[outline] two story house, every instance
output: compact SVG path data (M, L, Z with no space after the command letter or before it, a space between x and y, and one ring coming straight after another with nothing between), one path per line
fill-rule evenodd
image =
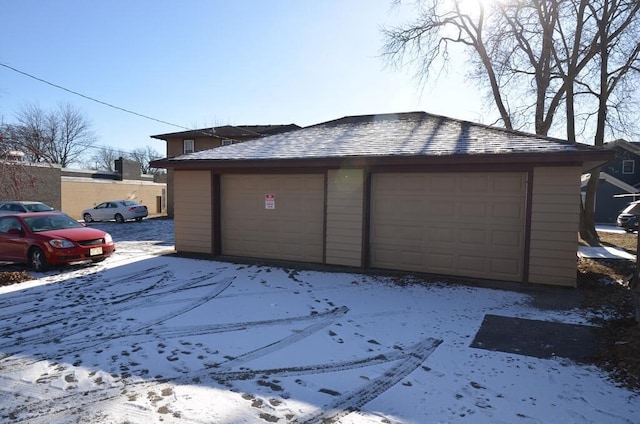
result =
M604 144L605 148L615 151L615 159L601 168L600 179L596 195L595 216L595 222L602 223L614 224L619 213L629 202L640 199L640 143L620 139ZM584 194L589 175L583 176L582 189Z

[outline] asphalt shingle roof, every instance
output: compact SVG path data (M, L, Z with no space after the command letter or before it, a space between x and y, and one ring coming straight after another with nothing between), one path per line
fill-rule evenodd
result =
M570 143L566 141L483 125L420 112L358 116L347 117L304 128L251 141L198 152L168 160L249 160L272 159L307 159L361 157L443 156L450 155L483 155L576 152L594 150L593 146Z

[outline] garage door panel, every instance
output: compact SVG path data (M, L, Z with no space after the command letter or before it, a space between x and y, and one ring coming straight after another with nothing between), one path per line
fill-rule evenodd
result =
M497 176L492 179L493 184L493 188L492 192L501 197L507 196L511 195L519 198L525 190L525 179L515 179L510 176Z
M432 252L426 259L425 257L426 261L419 264L419 268L414 269L415 271L419 271L423 268L425 263L427 264L429 268L434 270L434 272L439 273L448 274L456 268L456 257L452 254L448 254L440 252Z
M459 232L460 236L460 242L469 245L474 245L477 247L486 247L489 243L488 231L481 229L471 228L466 230Z
M399 237L403 238L409 245L413 241L418 242L412 244L417 245L422 245L424 238L422 232L422 228L401 227L390 225L386 225L384 226L379 226L376 228L376 232L379 236L381 240L387 240L392 241ZM397 234L399 230L402 234Z
M440 244L445 243L455 243L456 241L455 239L457 231L454 227L435 227L429 228L427 230L428 237L426 238L432 242L436 242Z
M520 265L518 260L510 259L512 260L495 258L490 261L491 267L491 273L498 275L510 276L519 271Z
M440 202L435 199L431 199L430 201L426 202L427 204L426 210L429 215L433 217L447 217L456 214L456 208L454 204ZM422 218L424 213L417 210L415 210L414 213L417 217ZM398 198L397 202L401 202L402 200ZM424 208L421 210L424 211Z
M412 174L381 173L372 175L371 250L371 265L375 267L517 281L521 281L523 272L526 175L522 173Z
M430 193L448 193L454 191L456 188L456 181L443 174L439 176L433 175L431 179L426 180L425 188L426 188L425 192Z
M481 219L489 216L489 211L491 211L491 207L487 203L486 201L471 201L464 202L457 202L458 215L463 218Z
M372 253L377 259L380 264L384 264L391 265L397 261L397 252L390 249L378 248L372 248Z
M517 231L499 230L495 230L491 232L491 244L496 247L518 248L523 245L523 234Z
M380 224L375 226L374 230L378 236L382 239L393 240L396 236L397 226L393 224L386 225Z
M417 226L404 226L400 230L401 232L401 236L410 243L413 241L420 243L422 242L424 238L422 232L422 228ZM396 227L396 233L398 230Z
M469 273L477 274L478 273L484 273L487 271L486 266L487 262L485 256L471 255L461 255L457 257L458 261L458 266L460 269Z
M227 255L312 262L323 262L324 206L324 174L283 175L222 175L221 182L221 235L222 253ZM266 209L265 194L275 195L275 208Z
M226 232L233 231L233 232L238 231L257 231L262 229L258 222L244 222L240 220L232 222L227 221L224 228Z
M421 263L422 259L422 255L418 252L412 251L406 251L402 252L402 259L403 263L407 264L408 266L413 267Z
M463 192L473 192L479 194L488 192L491 184L489 182L487 177L483 176L464 176L460 178L461 184L460 190Z
M491 213L492 217L496 218L505 219L512 219L513 223L517 223L521 222L524 218L524 206L520 200L505 202L507 201L498 201L494 202L491 206Z

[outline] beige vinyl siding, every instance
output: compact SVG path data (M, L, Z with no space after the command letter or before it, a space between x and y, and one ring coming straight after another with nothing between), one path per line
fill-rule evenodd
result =
M221 139L207 136L205 137L180 137L171 137L166 139L166 157L176 157L184 154L184 139L193 139L195 151L207 150L221 146ZM167 171L167 211L168 216L173 217L175 213L174 208L175 197L174 176L174 170L170 168Z
M323 259L324 207L324 174L288 174L250 175L222 175L221 184L221 196L222 200L221 215L221 248L224 255L322 263ZM267 208L266 195L274 195L273 208Z
M327 193L326 264L361 267L362 258L363 207L363 191L364 171L359 169L351 170L332 170L328 172Z
M105 201L122 199L135 201L147 206L150 215L162 213L157 208L157 198L165 195L166 184L134 180L103 180L62 176L61 181L61 210L75 219L81 219L82 210L87 209Z
M175 220L174 225L176 250L182 252L212 254L212 230L213 216L211 208L212 202L211 171L176 171L174 175L175 199Z
M576 287L577 238L577 234L579 222L579 190L581 170L579 167L535 167L533 180L530 257L529 270L529 282L536 283Z

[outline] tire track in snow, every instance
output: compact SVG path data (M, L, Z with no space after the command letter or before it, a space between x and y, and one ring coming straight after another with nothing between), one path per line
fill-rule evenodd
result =
M122 334L126 334L124 337L128 337L137 332L143 332L151 327L155 326L195 309L212 300L231 286L236 277L228 277L216 283L221 286L207 295L196 299L195 301L189 303L181 308L173 310L153 320L143 322L137 325L125 326L119 329L115 332L104 334L98 337L94 337L88 342L86 338L77 340L75 347L57 351L55 355L60 356L68 355L75 352L93 348L99 345L122 337ZM73 344L73 341L67 341L66 345ZM145 299L144 303L150 303L150 299ZM127 310L132 308L126 308Z
M430 338L427 338L403 350L394 350L389 352L352 360L309 365L305 366L281 368L234 371L220 371L208 369L208 376L213 379L219 381L244 380L255 378L264 375L268 375L271 377L285 377L318 374L349 370L398 361L403 361L411 357L417 358L422 355L423 358L413 369L417 368L442 342L442 340Z
M30 299L25 300L24 296L20 296L20 302L16 302L9 306L6 301L2 309L17 308L24 305L31 305L35 303L48 302L47 308L39 304L31 307L20 308L20 315L17 320L14 311L0 316L0 322L5 323L11 320L19 321L24 327L16 327L16 322L0 326L0 335L5 336L30 330L34 328L43 327L48 324L47 319L52 322L57 322L71 315L76 318L76 311L66 311L70 308L78 308L84 305L95 307L96 292L108 289L100 286L105 286L101 280L96 281L92 284L99 286L93 290L91 297L83 294L90 289L87 285L83 284L83 291L78 295L74 295L73 299L68 299L69 290L74 288L80 283L76 280L67 287L60 287L47 285L43 287L43 292L28 296ZM116 286L142 277L146 280L158 276L163 276L167 278L171 274L166 271L162 273L155 273L168 266L162 265L126 275L114 281L110 281L110 286ZM22 322L21 318L33 313L40 315L49 313L46 319L26 322ZM109 296L100 301L101 308L108 302ZM64 297L59 301L55 299L59 297ZM64 318L56 318L60 315Z
M116 386L86 390L81 393L66 391L60 388L53 388L47 385L26 383L18 380L2 378L3 387L9 387L22 393L26 393L30 397L24 400L20 405L9 408L0 405L0 418L5 422L16 423L20 422L39 423L63 422L68 421L69 416L83 416L86 422L88 411L112 410L117 409L124 411L128 420L135 418L134 422L154 422L154 415L152 411L133 404L128 404L121 401L128 389L136 387L142 387L150 385L146 382L125 383L120 386ZM114 404L103 405L113 401L119 401ZM65 415L58 420L56 416L61 414Z
M85 279L94 280L89 284L96 284L100 289L104 282L94 273L75 277L67 278L58 282L53 281L46 284L30 288L27 293L17 292L8 293L2 296L0 303L0 309L5 310L12 307L32 304L39 301L47 301L52 295L58 295L63 294L65 290L73 289L79 284L79 280ZM153 272L169 267L167 264L161 265L136 271L129 274L125 274L114 281L110 281L110 285L115 285L129 282L133 279L150 276ZM7 315L0 315L1 320L7 319ZM47 281L49 277L43 277L41 281ZM87 284L82 284L85 289ZM9 318L14 316L11 314ZM41 311L41 309L36 310Z
M26 333L35 329L42 328L72 319L74 322L74 326L83 321L92 321L100 317L101 310L106 310L108 306L117 302L109 302L109 297L100 299L99 307L96 308L95 297L91 297L92 302L85 302L74 300L65 305L61 305L53 306L48 309L44 309L33 308L24 312L24 314L39 312L44 313L50 312L45 319L21 323L23 327L13 325L11 330L1 329L0 333L2 337L8 337L14 334ZM166 282L173 275L168 270L160 274L153 274L148 276L147 279L159 276L159 280L153 283L150 287L154 287ZM79 315L77 309L83 307L90 307L91 314L83 314ZM23 337L19 339L23 342L29 342L29 338ZM146 288L141 291L150 290ZM49 303L56 303L52 301Z
M223 364L223 369L230 369L233 367L261 357L273 352L290 346L299 341L304 339L326 327L332 324L335 320L344 315L349 311L349 307L343 306L332 310L317 322L307 327L302 330L284 338L278 340L270 344L241 355ZM318 315L312 315L314 318Z
M72 318L82 323L89 320L89 323L83 325L76 322L70 326L62 330L48 332L45 334L37 334L30 337L24 337L17 340L12 344L4 344L5 348L14 345L24 345L30 343L42 343L68 337L91 328L101 319L107 316L111 317L128 311L154 304L154 299L158 297L169 296L190 288L190 286L200 283L205 280L215 277L217 273L211 273L201 276L195 277L169 291L160 293L156 296L149 296L143 297L136 301L122 304L119 308L111 308L112 305L120 302L109 303L104 301L99 304L93 303L89 305L93 307L91 310L94 314L77 316L78 311L70 311L70 315L50 321L57 322L61 320ZM163 276L162 281L166 281L170 276ZM158 284L159 282L154 283L154 285Z
M298 423L336 423L341 418L358 410L367 403L371 401L400 381L420 366L435 350L443 341L438 339L427 338L402 350L394 350L383 354L347 361L277 369L265 369L234 371L217 371L207 373L209 378L222 383L234 380L247 380L266 375L273 377L286 377L336 372L384 364L399 363L384 372L381 376L372 380L361 388L343 396L337 401L322 409L325 411L292 421ZM193 384L193 376L202 377L202 371L191 371L189 377L183 376L176 378L164 378L136 383L135 386L150 390L156 389L163 384L171 383L178 384ZM82 405L92 404L93 400L82 398ZM98 390L91 394L95 398L102 397ZM234 361L230 360L225 366ZM252 351L246 354L251 356Z
M283 348L313 334L329 325L348 312L348 308L342 307L325 313L300 317L292 317L280 319L217 325L214 332L243 330L249 327L279 325L299 322L303 320L311 320L316 322L293 335L277 341L268 345L239 356L225 363L224 367L228 369L232 367ZM205 333L203 328L212 326L193 326L182 331L176 331L169 334L162 332L162 338L190 335L201 335ZM89 393L84 393L82 400L82 405L103 401L105 395L101 395L97 389L89 401L87 397ZM247 373L233 373L215 372L215 379L239 377ZM180 376L178 379L164 378L155 381L149 380L148 384L155 386L170 381L189 380ZM39 409L47 409L48 413L53 412L44 400ZM347 365L341 364L337 368L354 367L359 361L355 361ZM189 375L200 375L208 370L189 371ZM107 336L103 341L110 341L115 338ZM59 412L70 412L68 407L60 410ZM134 333L128 333L125 337L138 336ZM63 398L55 398L56 403ZM386 362L390 359L386 359L378 362ZM294 370L299 374L303 370ZM266 371L259 372L273 373L273 371ZM325 365L320 368L329 369ZM365 363L371 363L368 358ZM157 339L156 335L151 339ZM77 409L81 407L76 405ZM137 337L137 341L141 340Z
M101 299L98 303L93 296L91 303L80 303L71 308L65 308L62 313L56 313L55 301L50 302L54 304L51 308L43 310L43 314L49 312L46 317L39 321L32 322L27 326L19 327L1 334L5 338L13 335L17 335L13 342L7 341L2 343L5 350L12 347L24 347L30 344L36 344L57 342L66 336L82 332L92 327L103 318L109 316L123 312L138 305L131 306L114 310L109 308L113 305L106 299ZM150 275L149 278L158 277L162 281L170 279L170 275L163 273ZM29 332L35 329L43 329L43 331L29 336L20 334ZM61 328L46 328L65 322L71 322L69 325L65 325ZM20 349L12 353L20 353Z
M94 347L115 338L125 332L128 336L133 332L139 332L166 321L194 309L211 300L227 289L236 277L229 277L215 283L216 289L206 296L201 297L179 309L174 310L151 321L144 322L136 326L120 328L116 331L102 332L100 336L87 340L88 336L75 341L75 347L69 347L73 342L64 343L66 348L53 353L43 354L36 352L28 352L33 359L30 363L19 357L16 362L11 362L11 357L16 354L33 349L32 344L44 344L61 343L61 339L67 339L71 336L96 327L95 321L99 321L102 317L110 317L131 310L155 304L154 297L150 296L141 299L137 302L129 302L114 310L104 306L105 312L101 314L85 317L88 322L83 325L77 324L69 328L37 334L27 339L16 339L14 343L3 346L5 356L0 361L0 369L12 369L18 366L23 368L41 360L43 356L48 356L54 355L58 357ZM202 276L195 277L177 287L170 292L165 292L158 296L172 295L219 275L213 272ZM9 347L18 347L12 351ZM98 327L95 331L99 331Z
M303 418L294 422L309 424L318 423L328 424L339 422L340 418L358 410L366 404L379 396L415 370L429 357L443 341L439 339L428 338L416 344L415 344L400 362L396 365L388 370L382 375L374 379L359 389L340 397L340 399L322 408L322 411Z
M300 331L301 335L305 334L307 337L320 329L329 325L349 310L345 307L340 307L327 312L311 315L291 317L279 319L255 321L233 323L201 325L177 327L168 329L163 329L161 335L150 333L147 328L138 329L137 331L130 331L125 335L120 334L103 337L107 340L113 340L121 338L135 337L136 343L144 343L150 341L156 340L160 337L163 339L174 339L174 338L195 336L246 330L250 328L278 325L284 325L301 322L322 320L321 323L315 324ZM277 341L269 345L278 344L281 348L285 347L284 343ZM295 342L294 340L285 345L289 345ZM69 340L68 343L73 343L73 340ZM80 342L85 341L82 338Z
M218 275L219 275L219 272L211 272L200 276L191 278L185 283L176 288L167 287L169 290L156 292L152 291L163 287L159 284L146 287L145 289L123 294L121 294L112 297L113 301L112 304L123 303L134 298L153 297L161 297L177 293L179 291L204 287L217 283L208 283L201 285L197 285L202 282L205 282ZM224 268L220 268L219 270L224 270Z
M335 402L324 407L322 412L297 419L295 423L336 423L341 418L357 410L396 384L420 366L440 344L442 340L427 338L403 350L396 350L383 354L347 361L277 369L248 370L231 372L219 371L211 372L208 376L217 381L245 380L265 375L283 377L335 372L394 362L399 363L388 369L379 377L372 380L361 388L343 396ZM71 416L86 413L87 409L96 410L103 408L112 409L108 402L120 400L117 404L119 409L125 409L129 418L136 418L153 421L154 416L152 411L130 404L123 404L122 399L125 393L131 394L131 390L144 391L156 390L160 386L169 383L193 383L189 378L182 376L178 378L164 378L159 380L131 381L122 380L122 386L99 388L81 392L65 392L45 386L41 388L21 381L3 379L3 387L15 385L23 385L22 393L28 393L33 399L11 409L0 407L1 419L11 418L11 422L50 422L57 415ZM51 396L54 391L60 391L63 396ZM189 373L200 376L200 372Z

